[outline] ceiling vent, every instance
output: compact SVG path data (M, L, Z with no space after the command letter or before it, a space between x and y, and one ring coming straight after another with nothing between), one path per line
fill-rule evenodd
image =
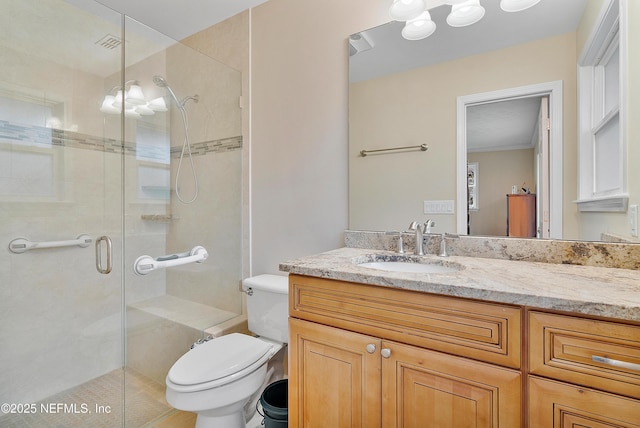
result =
M121 45L122 42L120 38L116 36L109 34L107 34L97 41L94 43L106 49L112 50Z

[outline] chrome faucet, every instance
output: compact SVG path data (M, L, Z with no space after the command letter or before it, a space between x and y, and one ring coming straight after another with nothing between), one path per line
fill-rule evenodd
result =
M409 230L415 231L415 255L424 255L423 231L423 229L419 223L413 220L409 226Z

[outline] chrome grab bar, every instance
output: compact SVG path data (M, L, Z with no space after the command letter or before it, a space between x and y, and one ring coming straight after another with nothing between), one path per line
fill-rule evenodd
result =
M635 371L640 371L640 364L633 363L612 359L604 357L596 356L592 356L592 361L612 366Z
M197 246L188 252L158 257L154 259L151 256L145 255L138 257L134 263L134 272L139 275L146 275L154 270L182 265L192 263L203 263L208 257L208 253L204 247L200 246Z
M9 243L9 250L16 254L20 254L35 249L41 249L65 247L71 246L88 247L92 242L92 238L86 234L82 234L73 240L54 241L38 242L33 242L25 238L16 238Z

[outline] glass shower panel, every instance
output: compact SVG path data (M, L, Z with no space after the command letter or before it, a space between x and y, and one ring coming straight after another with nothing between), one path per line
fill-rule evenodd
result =
M131 104L125 95L124 109L129 112L125 120L125 264L127 335L126 373L133 384L140 378L149 379L164 391L165 378L171 366L195 341L224 330L235 329L242 323L242 296L238 289L241 276L242 160L241 111L241 73L197 51L131 19L125 18L125 91L136 94ZM195 253L202 254L201 246L209 256L204 261L181 264ZM141 272L134 272L135 261ZM153 262L156 269L146 269Z
M106 117L99 111L110 77L121 80L121 49L117 47L122 31L122 16L93 2L81 8L59 0L0 0L0 220L0 241L5 249L0 259L0 403L5 403L0 414L0 426L75 426L112 427L121 425L123 417L123 348L122 208L121 120ZM112 272L106 276L96 270L96 241L103 235L112 239ZM103 268L107 267L107 247L101 242Z

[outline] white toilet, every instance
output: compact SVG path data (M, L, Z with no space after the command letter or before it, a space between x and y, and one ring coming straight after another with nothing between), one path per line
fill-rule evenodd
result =
M171 368L166 378L166 398L168 403L176 409L197 412L196 428L247 428L246 420L262 390L266 385L274 370L268 370L268 363L288 341L288 279L284 276L265 274L243 280L243 287L247 292L247 312L249 329L259 337L235 333L225 335L196 346L177 360Z

